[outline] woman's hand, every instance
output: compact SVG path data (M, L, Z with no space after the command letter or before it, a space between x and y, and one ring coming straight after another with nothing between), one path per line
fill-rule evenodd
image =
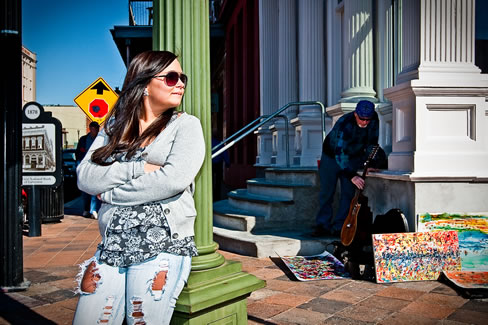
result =
M161 168L162 166L149 163L146 163L144 166L144 171L145 173L149 173L157 170Z

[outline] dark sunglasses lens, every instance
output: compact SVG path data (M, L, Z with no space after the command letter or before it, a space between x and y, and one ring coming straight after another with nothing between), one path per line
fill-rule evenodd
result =
M180 77L181 80L185 86L186 86L188 79L188 78L185 74L181 74Z
M179 77L178 73L174 72L171 72L167 74L165 78L166 78L166 82L168 86L172 87L174 86L178 83Z

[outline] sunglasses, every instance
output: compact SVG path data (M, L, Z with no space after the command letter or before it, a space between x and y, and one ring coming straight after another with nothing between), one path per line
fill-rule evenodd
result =
M363 118L358 115L360 114L355 113L355 114L359 120L364 121L371 121L371 118Z
M363 118L358 115L358 119L362 121L371 121L371 119L369 118Z
M156 78L165 78L164 80L166 84L169 87L175 87L180 79L186 88L187 83L188 79L187 75L183 74L184 73L180 74L178 72L172 71L164 75L158 75L153 77Z

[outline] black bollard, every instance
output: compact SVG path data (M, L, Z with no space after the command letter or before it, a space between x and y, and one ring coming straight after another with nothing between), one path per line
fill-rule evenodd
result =
M28 196L27 194L28 202L28 209L27 215L29 228L28 235L30 237L36 237L41 236L41 218L40 195L40 190L38 186L32 185L28 187Z

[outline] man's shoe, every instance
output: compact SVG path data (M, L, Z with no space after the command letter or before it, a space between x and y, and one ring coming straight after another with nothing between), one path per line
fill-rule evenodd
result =
M92 212L90 217L92 218L90 219L94 219L97 220L98 218L98 213L95 211Z
M82 216L86 218L90 218L91 215L89 211L84 211Z
M329 234L328 230L322 227L318 226L317 226L314 231L310 235L313 237L324 237L328 235Z

